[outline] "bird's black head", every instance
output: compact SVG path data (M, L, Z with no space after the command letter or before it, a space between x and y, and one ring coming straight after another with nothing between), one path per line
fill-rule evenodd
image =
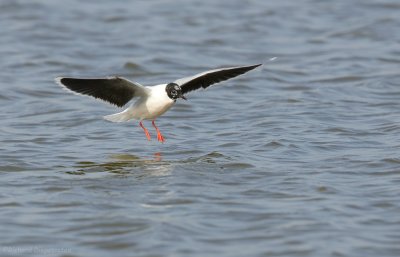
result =
M166 90L167 94L171 99L176 100L179 98L186 100L186 99L183 95L181 87L175 83L170 83L166 86Z

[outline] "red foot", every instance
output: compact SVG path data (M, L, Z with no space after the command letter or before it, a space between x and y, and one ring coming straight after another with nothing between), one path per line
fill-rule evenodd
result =
M157 137L158 141L162 142L163 144L165 142L165 138L163 136L160 132L159 130L157 133Z
M139 124L141 126L144 131L146 136L149 141L151 140L151 137L147 129L143 126L143 125L141 120Z
M164 143L165 141L165 139L158 128L155 124L155 119L154 121L153 119L152 124L156 130L157 132L157 138L159 142Z

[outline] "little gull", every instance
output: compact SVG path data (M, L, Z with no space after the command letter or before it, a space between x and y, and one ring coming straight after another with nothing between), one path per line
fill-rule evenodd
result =
M60 85L76 93L91 96L106 101L119 107L122 107L135 97L139 99L123 111L115 114L104 116L106 120L114 122L121 122L133 119L139 120L139 124L149 141L151 139L149 131L143 125L143 120L152 120L152 124L157 132L157 140L164 143L165 139L158 128L155 123L156 118L163 114L172 107L178 98L186 99L184 95L191 91L202 88L206 88L216 83L230 79L247 72L261 65L257 65L232 67L216 69L203 72L190 77L182 78L170 83L151 86L144 86L121 77L93 78L82 78L60 77L56 78L56 82Z

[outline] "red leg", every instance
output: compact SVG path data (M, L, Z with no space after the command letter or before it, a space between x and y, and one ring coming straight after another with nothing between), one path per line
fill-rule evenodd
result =
M144 131L146 136L149 141L151 140L151 137L147 129L143 126L142 122L141 120L139 124Z
M158 128L155 123L155 120L153 120L152 123L153 127L156 129L157 133L157 137L158 141L164 143L165 141L165 139Z

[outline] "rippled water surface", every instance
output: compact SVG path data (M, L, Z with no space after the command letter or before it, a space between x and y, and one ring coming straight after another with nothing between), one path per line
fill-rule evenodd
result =
M400 256L400 4L397 0L309 1L227 1L90 1L2 0L0 4L0 120L0 256L238 256ZM62 75L89 77L120 75L147 85L162 83L217 67L264 62L262 67L238 78L189 95L189 102L180 101L157 122L167 141L162 145L155 140L148 142L137 122L113 124L103 120L101 116L118 112L117 108L86 97L79 97L64 91L53 82L54 77Z

